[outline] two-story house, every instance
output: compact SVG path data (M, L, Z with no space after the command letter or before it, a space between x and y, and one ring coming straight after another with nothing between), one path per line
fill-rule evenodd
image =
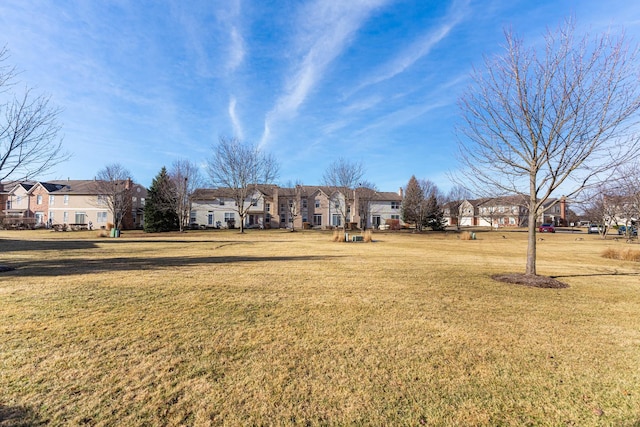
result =
M400 219L402 196L396 193L376 192L366 196L362 189L357 189L349 198L325 186L312 186L298 185L294 187L284 187L264 185L256 187L245 200L243 208L247 213L244 226L248 228L296 228L311 227L315 228L344 227L346 222L350 225L373 227L384 224L387 219ZM228 189L198 189L194 195L191 214L191 223L207 227L221 227L238 226L239 217L236 203Z
M57 181L27 183L17 183L6 195L4 214L4 224L10 226L42 227L63 226L61 225L86 227L91 223L94 228L106 228L109 223L114 224L113 214L108 207L107 195L101 193L99 181L93 180L63 180ZM126 196L131 198L130 208L123 215L123 228L129 229L142 227L144 218L143 211L147 189L129 180L125 180L121 183L126 192Z

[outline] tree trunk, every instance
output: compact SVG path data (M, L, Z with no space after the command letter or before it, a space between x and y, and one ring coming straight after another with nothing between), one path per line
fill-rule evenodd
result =
M528 275L536 275L536 221L537 217L536 213L536 206L535 197L529 202L528 225L528 241L527 250L526 273Z

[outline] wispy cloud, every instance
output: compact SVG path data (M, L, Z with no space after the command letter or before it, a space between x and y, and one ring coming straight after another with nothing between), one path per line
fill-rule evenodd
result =
M296 28L298 45L296 51L299 59L293 66L289 78L285 84L285 88L278 98L274 106L267 114L265 121L265 128L259 146L265 146L269 141L273 123L295 116L298 109L323 76L326 69L334 59L340 55L351 40L354 34L366 20L374 10L387 2L387 0L352 0L348 2L336 2L332 0L317 0L305 6L299 13Z
M240 32L236 26L232 26L230 29L229 38L230 38L229 51L229 55L227 64L226 68L228 72L232 72L236 70L242 63L245 55L245 45L244 40Z
M241 140L245 139L244 138L244 133L240 122L236 112L236 98L232 96L229 102L228 111L230 119L231 120L234 132L234 136Z
M393 59L382 66L372 75L366 79L349 93L349 96L367 87L392 78L402 73L410 67L417 61L428 54L435 46L449 35L453 28L460 23L461 23L466 15L469 4L469 0L456 0L450 8L447 14L438 27L432 29L425 33L411 44Z

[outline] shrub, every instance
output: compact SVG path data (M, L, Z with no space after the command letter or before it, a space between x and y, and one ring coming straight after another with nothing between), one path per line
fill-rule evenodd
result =
M339 230L337 229L333 231L332 240L333 242L337 242L344 241L344 236L342 232Z
M602 253L602 257L610 259L614 259L618 260L629 261L640 262L640 251L627 248L620 249L618 248L606 248Z
M470 232L466 231L461 233L460 234L460 240L474 240L474 234Z
M401 228L400 224L400 220L396 219L386 219L385 222L386 225L388 225L390 230L400 230Z
M113 227L114 229L114 224L109 222L108 222L106 226L106 228L109 232Z
M364 242L368 243L371 242L372 242L372 234L373 234L371 230L366 230L364 233L363 238L364 236Z

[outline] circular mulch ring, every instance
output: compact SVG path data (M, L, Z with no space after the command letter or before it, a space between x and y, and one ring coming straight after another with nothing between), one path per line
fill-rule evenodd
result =
M502 282L540 288L550 288L557 289L568 288L568 285L553 278L547 276L531 275L516 273L512 273L508 274L498 274L491 276L494 280Z
M15 270L15 268L6 266L0 265L0 272L4 272L11 271Z

